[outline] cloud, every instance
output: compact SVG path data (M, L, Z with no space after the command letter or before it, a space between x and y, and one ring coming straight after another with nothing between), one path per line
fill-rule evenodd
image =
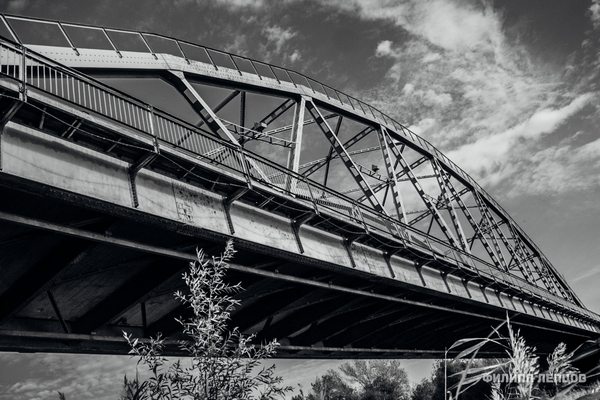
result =
M389 56L387 57L397 58L400 56L400 52L396 51L392 49L392 41L388 40L383 40L385 41L380 42L377 47L375 53L376 57L384 57Z
M0 361L4 366L8 362L14 370L21 370L20 381L9 386L4 386L0 399L24 400L37 399L45 399L57 397L57 390L65 393L67 398L106 400L115 398L119 395L124 374L130 378L134 377L136 372L136 361L129 357L119 356L103 356L60 354L42 354L28 355L11 353L0 355ZM140 367L140 376L147 377L146 372ZM61 371L50 375L49 371Z
M429 42L446 50L463 51L482 46L493 48L499 45L503 37L501 33L501 18L489 6L476 6L457 1L447 0L427 0L396 2L385 0L321 0L324 5L334 6L348 12L355 12L362 18L368 20L386 20L402 27L412 34L422 37Z
M600 28L600 1L598 0L594 0L589 8L590 18L594 25L595 30L596 29Z
M8 2L7 8L10 13L19 13L25 9L29 6L29 0L12 0Z
M464 145L447 153L447 156L469 173L481 179L480 183L497 184L515 172L515 158L525 155L532 157L527 148L531 144L521 141L537 141L545 134L551 133L569 118L588 104L593 97L593 94L583 94L574 99L567 105L558 109L550 108L544 108L537 111L525 121L514 126L502 132L485 136ZM543 151L538 154L538 165L546 158ZM547 164L542 167L550 169Z
M294 50L294 52L289 56L290 62L294 63L295 62L301 60L301 56L298 50Z
M267 26L263 28L263 33L266 37L270 45L275 47L274 53L280 54L285 44L297 34L290 29L284 29L279 26L275 25L273 26Z

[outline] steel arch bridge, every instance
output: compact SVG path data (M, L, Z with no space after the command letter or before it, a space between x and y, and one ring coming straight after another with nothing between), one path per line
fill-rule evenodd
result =
M122 329L143 337L162 331L174 341L181 335L173 318L190 312L178 306L171 293L182 285L180 276L197 245L216 255L227 238L234 238L239 253L231 266L230 279L241 280L246 290L238 296L244 303L233 315L232 324L263 339L276 338L281 342L280 357L364 358L369 357L438 357L458 338L487 332L508 314L529 340L545 353L561 341L573 344L600 337L600 316L586 309L560 273L506 211L467 174L427 141L370 105L294 71L176 39L154 34L1 14L0 33L0 146L0 350L123 353Z

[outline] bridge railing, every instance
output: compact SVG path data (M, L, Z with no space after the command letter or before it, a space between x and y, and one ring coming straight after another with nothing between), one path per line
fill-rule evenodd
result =
M501 283L550 301L578 314L582 313L593 319L598 319L595 315L546 290L533 286L524 280L499 270L493 265L473 255L457 249L434 237L425 234L412 227L315 182L261 157L247 152L199 128L114 89L102 83L37 54L28 53L26 49L5 41L0 41L0 74L19 82L23 89L30 86L157 138L173 147L188 151L200 160L226 168L232 173L245 178L250 177L287 195L310 201L316 209L325 208L332 213L353 221L367 231L378 231L398 238L399 248L409 244L414 248L419 248L437 257L454 260L459 267L467 266L470 273L484 277L489 280ZM406 131L426 147L428 142ZM433 152L441 158L447 158L431 146ZM322 91L327 92L327 86L321 85ZM364 104L356 100L357 107ZM351 103L352 97L346 96Z

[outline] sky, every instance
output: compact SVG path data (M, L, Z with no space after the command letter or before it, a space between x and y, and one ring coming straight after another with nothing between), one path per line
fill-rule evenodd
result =
M0 12L104 26L159 33L294 69L375 106L431 142L478 181L519 224L563 275L588 308L600 314L600 200L600 22L600 0L279 0L179 0L77 1L55 0L51 3L31 0L1 0ZM55 390L63 390L73 398L115 399L123 374L135 375L135 362L127 358L0 353L0 399L34 399L57 398ZM306 391L315 376L341 364L334 361L278 361L278 368L292 386L301 381ZM415 382L430 374L430 363L408 360L404 364Z

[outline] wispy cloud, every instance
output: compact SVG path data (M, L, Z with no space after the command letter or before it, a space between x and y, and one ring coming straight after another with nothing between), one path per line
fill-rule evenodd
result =
M395 62L388 71L385 83L370 92L369 101L427 138L486 187L511 183L511 190L504 191L505 195L548 192L554 193L584 187L590 180L589 167L597 168L595 162L584 164L576 160L591 152L591 148L572 146L556 131L589 105L597 103L598 93L582 82L589 82L591 73L571 64L564 66L564 70L548 68L538 64L518 40L507 35L502 14L485 3L437 0L392 2L381 0L337 1L327 3L366 19L391 21L411 34L407 37L390 38L379 42L373 52L374 56L391 58ZM589 17L597 26L600 16L600 3L595 0L589 9ZM581 81L567 86L563 79L568 75ZM599 66L600 59L597 55L591 64ZM581 173L587 168L588 174Z
M17 355L8 353L0 355L0 361L3 365L10 364L12 369L21 370L22 377L21 381L10 386L1 388L0 399L22 400L57 398L57 391L64 392L67 398L89 399L112 399L119 395L121 389L120 385L125 374L130 378L135 377L136 369L136 361L124 356L90 356L82 357L78 355L54 354ZM32 371L37 371L35 376L29 376Z

